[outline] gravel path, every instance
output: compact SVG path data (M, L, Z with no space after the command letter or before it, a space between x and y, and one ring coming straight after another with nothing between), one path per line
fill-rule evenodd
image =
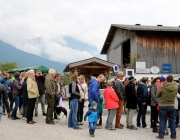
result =
M27 124L22 118L19 120L11 120L4 116L3 116L1 121L0 124L0 140L87 140L91 139L102 140L156 140L157 133L152 133L152 129L146 129L140 128L136 131L134 130L130 130L125 128L121 130L110 131L105 129L105 122L107 117L106 112L103 115L103 124L102 129L97 129L95 133L95 137L93 138L89 136L88 131L88 122L84 122L84 125L82 126L82 130L74 130L67 127L67 124L63 123L61 124L57 123L54 125L47 125L45 122L45 116L42 116L41 111L41 107L39 103L39 115L38 117L34 117L34 121L38 122L37 123L33 125ZM123 114L121 123L125 125L126 125L126 116L127 115ZM177 140L180 140L180 128L177 128ZM64 101L65 108L69 111L68 106L68 102ZM147 118L147 122L149 126L150 115L148 111ZM165 140L170 140L170 135L169 135L165 137ZM136 114L133 121L135 126L136 118ZM87 102L86 104L85 111L87 111ZM21 117L19 113L18 111L18 117Z

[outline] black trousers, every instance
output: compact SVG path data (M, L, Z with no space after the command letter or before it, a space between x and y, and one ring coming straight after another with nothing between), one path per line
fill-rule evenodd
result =
M99 124L97 125L102 125L102 113L99 113L99 119L100 117Z
M35 106L36 98L30 98L28 99L27 112L27 123L33 120L33 113Z
M157 129L156 122L157 124L158 113L157 106L151 106L151 125L153 129Z
M82 122L83 120L84 107L84 103L85 101L86 100L82 99L82 102L79 102L78 107L77 120L78 122Z
M23 117L27 118L27 105L25 104L23 104Z
M12 95L10 95L9 97L10 107L11 112L13 108L13 106L14 100Z
M19 98L19 111L21 109L23 100L21 96Z

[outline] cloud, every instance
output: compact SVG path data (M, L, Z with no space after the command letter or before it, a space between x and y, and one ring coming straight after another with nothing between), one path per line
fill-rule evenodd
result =
M80 0L53 0L49 1L41 0L33 0L29 1L17 0L16 1L10 0L0 0L0 39L13 45L20 49L39 55L45 52L49 55L49 58L58 61L58 59L64 59L64 62L69 62L70 58L64 57L71 53L73 53L69 56L76 60L83 58L86 58L92 56L89 52L73 49L66 45L67 42L63 40L63 36L69 36L78 40L97 47L99 51L101 50L110 26L112 24L133 24L138 23L146 25L155 25L159 24L171 26L179 26L180 22L179 15L180 9L179 11L180 0L171 0L171 2L162 0L150 0L152 1L136 0L92 0L88 1ZM49 44L39 45L33 45L26 41L38 37L42 38ZM51 50L59 50L60 47L63 53L62 56L65 58L55 56L47 52ZM61 42L58 46L57 44L57 40ZM56 52L52 52L56 54Z

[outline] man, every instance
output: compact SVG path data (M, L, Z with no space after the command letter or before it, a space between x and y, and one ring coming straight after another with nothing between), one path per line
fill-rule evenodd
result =
M100 96L99 87L99 83L103 82L105 79L104 75L102 74L100 74L97 78L96 80L96 78L92 78L89 85L88 91L89 95L88 99L90 104L91 104L91 102L95 101L97 104Z
M125 87L126 99L126 108L128 109L127 112L127 119L126 117L127 128L133 130L137 130L137 129L132 123L133 117L135 113L135 109L137 108L137 99L135 86L134 82L135 80L133 76L131 76L128 78L129 84Z
M147 84L148 80L147 77L144 77L140 80L142 81L138 84L137 95L137 102L139 110L138 109L137 122L137 127L140 127L141 125L140 120L142 115L142 127L145 128L149 128L151 127L147 126L146 121L146 113L147 109L148 97L148 88Z
M151 125L153 129L153 132L159 132L157 128L156 122L157 124L158 113L157 106L159 102L159 98L156 97L157 89L157 87L160 83L160 78L158 77L154 79L154 82L152 82L152 86L150 90L151 98L150 102L151 110Z
M115 91L119 99L119 103L117 104L119 104L119 108L117 110L116 114L116 118L115 127L121 129L123 129L124 125L123 126L120 122L121 116L123 109L124 100L125 96L125 88L123 83L123 79L124 75L122 71L117 74L117 79L115 83Z
M55 104L54 108L55 109L56 106L59 105L60 96L61 92L61 87L59 82L60 80L60 74L57 73L54 78L55 90ZM55 119L57 119L57 115L56 114L54 109L54 118Z
M36 97L35 112L35 117L39 116L38 115L38 105L39 99L41 103L42 115L45 116L46 116L45 109L45 89L44 84L45 80L44 76L43 76L41 71L40 70L36 70L35 77L37 83L40 96L37 98Z
M164 138L165 132L166 118L166 114L168 115L169 119L171 134L171 136L172 140L176 140L176 136L175 121L176 117L175 113L174 104L175 98L178 91L178 88L176 84L174 84L173 77L174 76L170 75L166 77L167 82L158 90L156 97L159 98L160 96L160 108L159 112L160 124L159 136L160 140L163 140Z
M55 124L53 120L53 112L54 108L55 92L55 87L54 78L56 74L56 71L54 69L50 69L49 72L49 76L48 74L45 80L45 88L46 88L45 92L48 106L47 109L46 123L49 124Z
M6 107L8 116L9 118L10 112L10 111L8 99L8 95L7 95L5 86L0 83L0 106L2 106L1 100L2 102L2 99Z

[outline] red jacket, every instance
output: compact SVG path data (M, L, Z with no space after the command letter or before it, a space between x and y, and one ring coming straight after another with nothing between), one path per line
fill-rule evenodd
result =
M113 88L109 86L108 85L104 92L104 96L106 108L109 109L117 109L119 106L118 101L119 103L119 99Z

